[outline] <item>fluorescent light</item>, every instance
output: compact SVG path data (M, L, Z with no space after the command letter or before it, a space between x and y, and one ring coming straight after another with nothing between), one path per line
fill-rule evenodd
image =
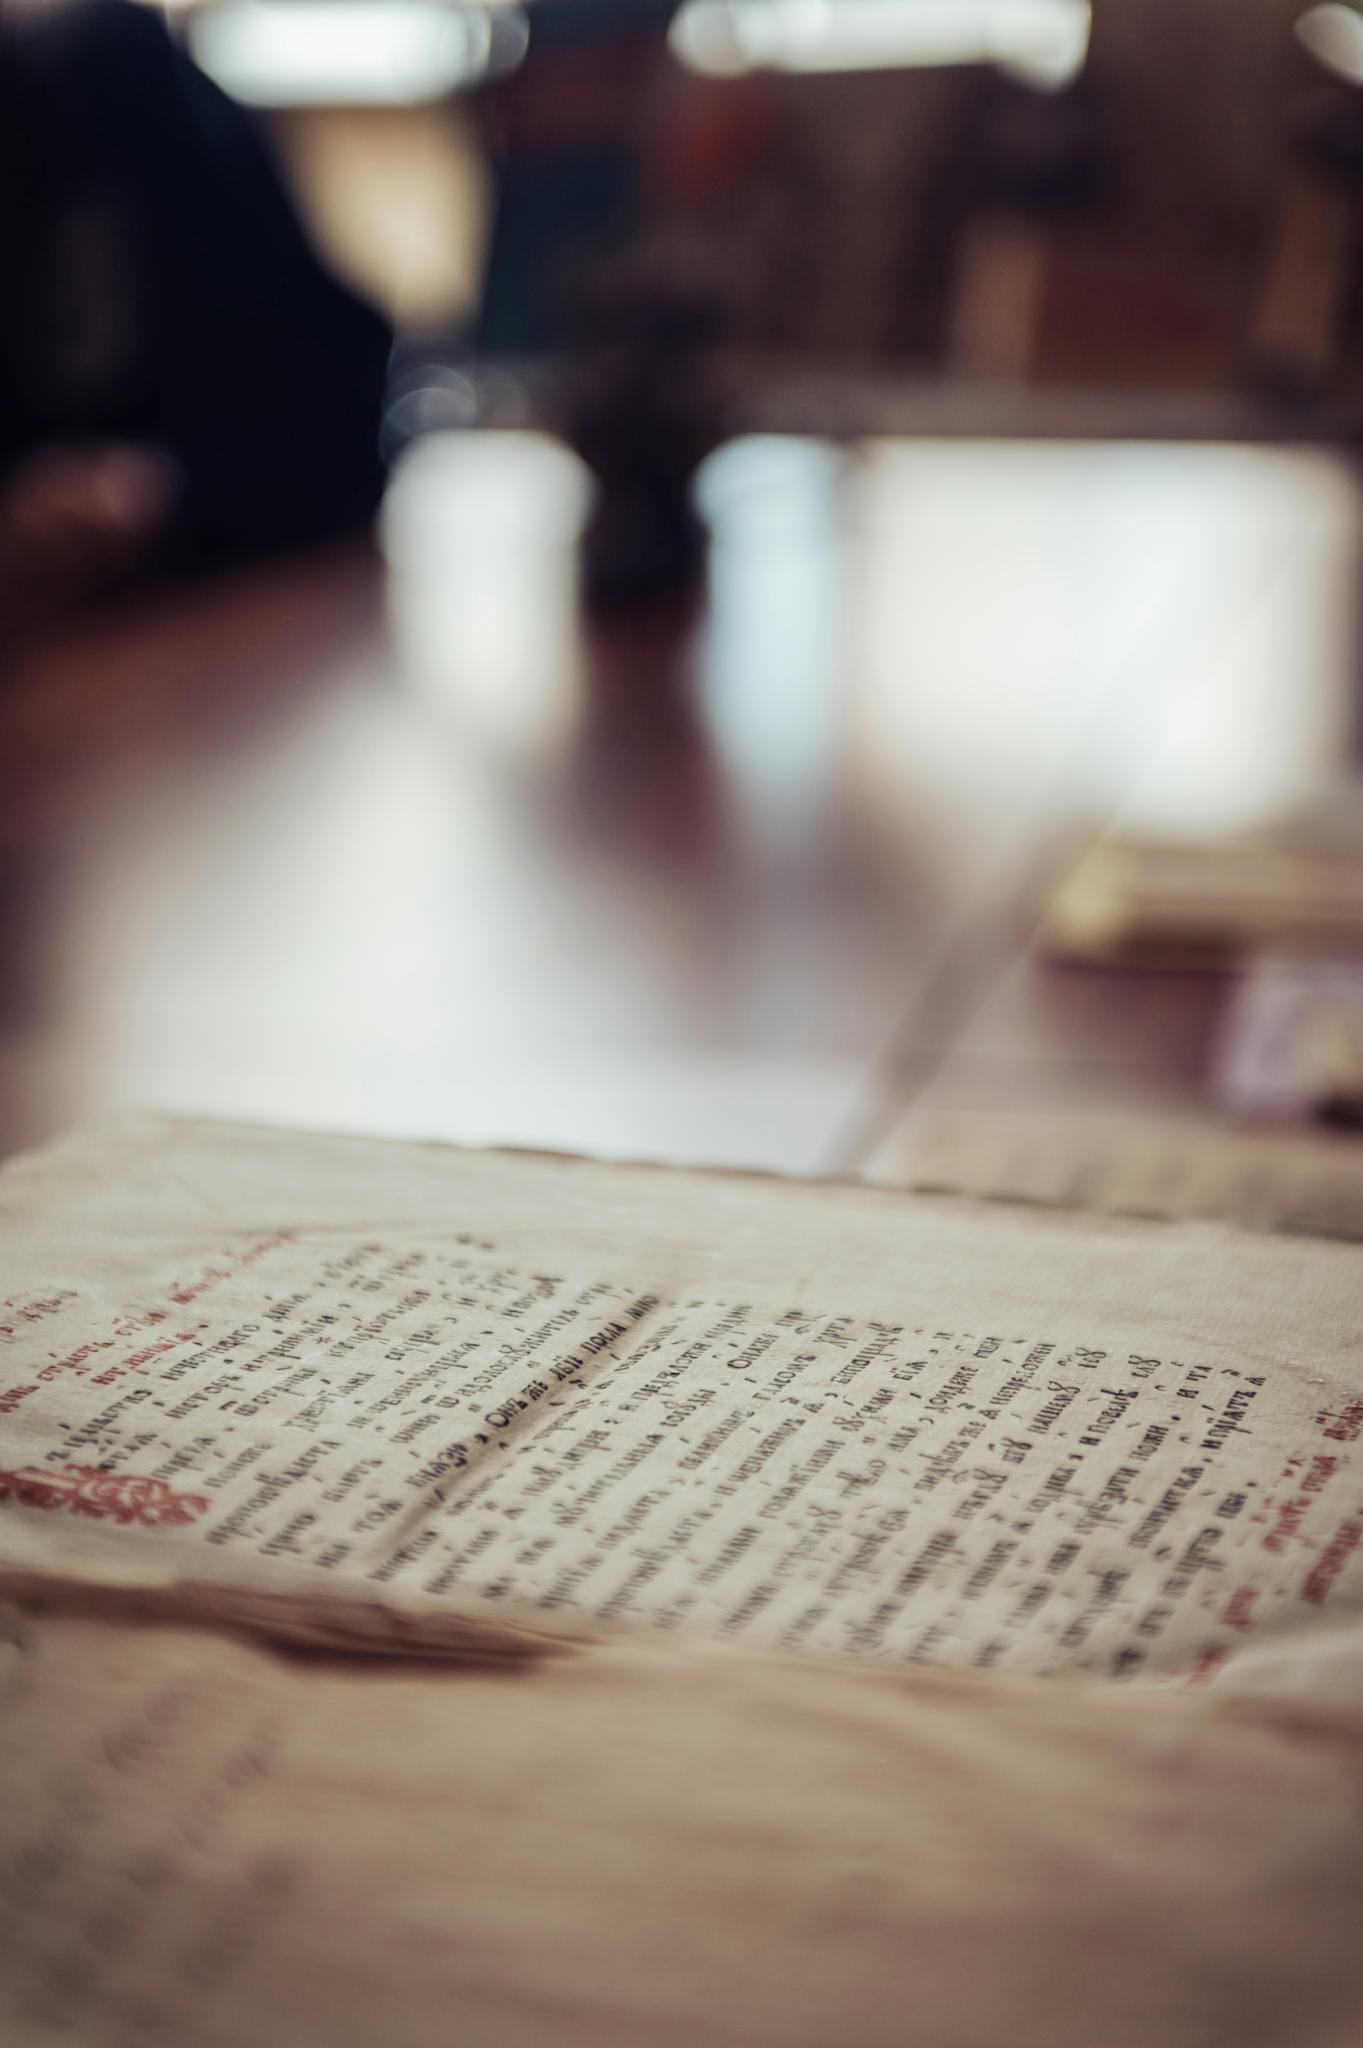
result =
M518 10L499 11L496 20L486 9L453 7L440 0L218 0L189 14L186 31L195 62L234 98L260 107L324 104L405 105L433 100L520 59L527 31Z
M720 77L763 68L808 73L999 63L1045 85L1058 86L1079 73L1087 56L1091 14L1090 0L686 0L671 24L670 42L675 55L692 69Z

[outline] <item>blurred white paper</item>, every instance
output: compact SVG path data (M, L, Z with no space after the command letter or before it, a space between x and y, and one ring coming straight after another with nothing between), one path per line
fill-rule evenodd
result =
M1254 964L1237 987L1230 1006L1217 1067L1218 1093L1226 1108L1250 1116L1363 1125L1363 959L1265 959Z

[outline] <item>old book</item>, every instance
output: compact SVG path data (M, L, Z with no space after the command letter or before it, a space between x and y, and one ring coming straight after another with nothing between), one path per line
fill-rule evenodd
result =
M1346 833L1327 830L1268 833L1218 841L1186 843L1129 837L1102 838L1085 847L1058 879L1043 910L1039 932L1044 945L1059 958L1183 962L1191 958L1232 958L1270 948L1322 953L1356 951L1363 933L1363 873L1356 825Z
M1354 2048L1363 2018L1363 1763L1357 1249L1206 1224L1031 1211L964 1200L156 1122L14 1162L0 1177L6 1284L0 1347L0 2036L10 2048L368 2048L378 2038L402 2048L635 2048L635 2043L1052 2048Z
M1356 2048L1362 2011L1363 1717L1271 1701L879 1666L648 1636L527 1653L517 1664L285 1657L212 1626L132 1624L115 1608L102 1618L21 1614L0 1631L0 2038L14 2048L553 2048L904 2048L1244 2048Z
M907 1663L1204 1681L1275 1654L1290 1674L1357 1619L1363 1598L1363 1391L1359 1368L1360 1256L1352 1244L1257 1236L1232 1227L914 1198L895 1192L151 1121L122 1136L76 1141L11 1165L0 1179L9 1283L0 1340L0 1559L11 1573L200 1587L201 1597L320 1596L501 1628L626 1624Z
M916 1128L897 1172L904 1185L918 1192L1170 1222L1216 1222L1258 1234L1312 1236L1363 1245L1363 1148L1353 1136L1308 1133L1238 1124L1202 1114L963 1108L937 1112Z

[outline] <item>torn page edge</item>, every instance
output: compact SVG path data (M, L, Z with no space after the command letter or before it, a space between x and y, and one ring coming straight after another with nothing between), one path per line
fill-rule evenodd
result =
M221 1630L295 1653L381 1659L438 1661L476 1669L515 1668L563 1655L624 1632L613 1628L507 1612L471 1600L460 1611L330 1594L288 1593L184 1579L107 1577L97 1573L54 1573L0 1568L0 1600L27 1614L133 1624L152 1622Z

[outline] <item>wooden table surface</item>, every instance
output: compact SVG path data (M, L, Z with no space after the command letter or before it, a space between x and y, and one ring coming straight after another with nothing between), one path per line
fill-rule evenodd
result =
M127 1107L794 1171L892 1171L907 1125L933 1103L1183 1104L1201 1096L1224 987L1215 977L1133 976L1045 965L1029 940L1038 885L1067 842L1097 824L1207 829L1274 816L1347 772L1354 693L1360 515L1350 471L1324 453L1192 445L879 441L852 450L769 437L730 445L703 478L715 539L709 595L696 611L584 626L572 598L569 458L538 440L426 442L394 482L385 522L387 561L360 544L163 595L28 646L0 685L0 1149Z

